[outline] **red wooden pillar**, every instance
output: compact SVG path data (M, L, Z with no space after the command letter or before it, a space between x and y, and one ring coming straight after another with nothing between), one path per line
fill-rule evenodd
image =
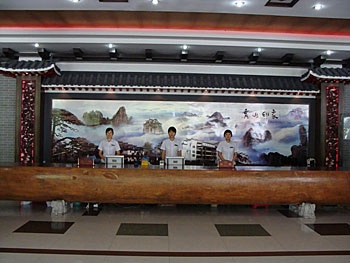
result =
M339 110L339 86L332 84L330 84L325 87L325 100L326 104L325 106L326 110L325 141L325 166L329 168L339 168L339 115L340 117Z
M54 63L47 61L19 61L15 60L13 61L9 61L0 67L0 74L7 76L16 78L17 81L16 86L16 125L15 148L15 161L21 165L26 166L30 166L35 164L39 164L40 158L40 130L41 116L40 112L41 104L41 76L55 76L60 75L60 70Z
M40 135L40 118L41 76L30 76L26 75L24 76L17 76L17 89L16 134L16 152L15 161L24 166L30 166L39 163Z
M343 158L341 154L343 150L343 144L340 119L344 112L344 105L345 101L344 96L344 86L350 83L350 76L348 70L343 68L312 68L302 77L301 81L309 82L320 85L320 96L316 102L321 102L318 106L319 113L316 117L316 134L318 139L315 146L318 153L318 159L320 166L324 166L331 169L337 169L338 167L343 165Z

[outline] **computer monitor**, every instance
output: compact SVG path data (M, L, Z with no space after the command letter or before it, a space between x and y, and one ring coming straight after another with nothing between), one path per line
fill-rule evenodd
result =
M124 168L124 156L122 155L108 155L106 156L105 157L105 167L108 168Z

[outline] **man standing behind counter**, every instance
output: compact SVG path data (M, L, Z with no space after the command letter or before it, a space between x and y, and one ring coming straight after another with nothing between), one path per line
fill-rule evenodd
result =
M161 145L160 149L162 150L162 160L165 160L166 157L177 157L182 155L182 145L181 141L175 138L176 132L176 128L172 126L168 128L168 134L169 138L164 140Z
M231 142L232 132L231 130L225 130L224 135L225 140L220 142L218 145L217 150L220 163L221 162L227 162L231 163L232 166L235 166L235 162L237 158L237 149L235 144L232 140Z
M114 132L113 128L107 128L105 134L106 132L106 138L100 142L99 146L98 147L99 153L98 151L99 156L104 163L105 160L105 156L112 155L120 155L120 151L121 149L118 142L117 141L113 139Z

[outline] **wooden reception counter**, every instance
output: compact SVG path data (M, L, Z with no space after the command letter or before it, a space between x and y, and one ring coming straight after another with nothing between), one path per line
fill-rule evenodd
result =
M237 170L219 170L215 168L206 169L194 168L179 170L174 170L143 168L127 168L117 169L95 168L51 167L0 166L0 200L23 200L38 201L59 200L89 202L120 203L171 204L286 204L306 202L320 204L350 204L350 171L304 170L295 170L290 168L276 169L263 168L249 169L237 167Z

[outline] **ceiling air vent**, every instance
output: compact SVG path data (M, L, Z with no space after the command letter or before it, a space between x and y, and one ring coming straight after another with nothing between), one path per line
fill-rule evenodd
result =
M274 7L292 7L300 0L268 0L266 4L265 5L265 6Z
M99 2L117 2L115 3L122 2L128 2L128 0L99 0Z

